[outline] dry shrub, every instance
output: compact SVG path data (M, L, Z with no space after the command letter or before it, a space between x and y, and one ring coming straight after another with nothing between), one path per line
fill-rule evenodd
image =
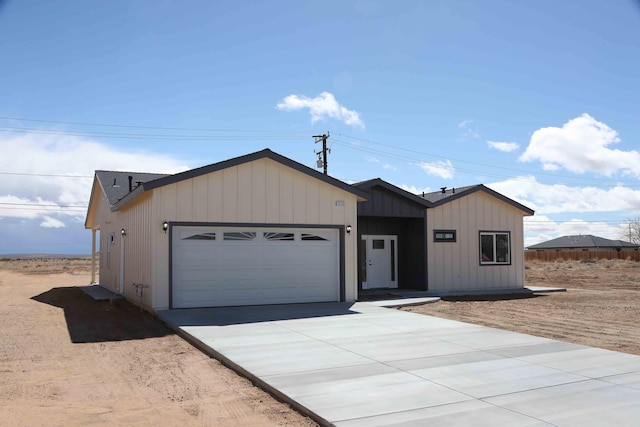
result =
M559 263L561 263L565 261L565 259L561 256L557 257L554 261L554 262Z

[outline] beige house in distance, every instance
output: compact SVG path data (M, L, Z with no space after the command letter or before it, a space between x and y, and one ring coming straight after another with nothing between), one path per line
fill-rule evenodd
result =
M184 308L293 303L355 301L360 293L370 289L413 290L435 295L504 292L524 288L523 216L534 215L532 210L482 185L414 195L380 179L350 185L266 149L258 152L173 175L108 171L96 171L84 228L93 230L93 256L100 255L99 285L150 311Z

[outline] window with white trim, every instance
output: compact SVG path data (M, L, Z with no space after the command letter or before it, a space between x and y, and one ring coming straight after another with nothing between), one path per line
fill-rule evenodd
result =
M510 251L510 232L480 232L480 264L482 265L511 264Z

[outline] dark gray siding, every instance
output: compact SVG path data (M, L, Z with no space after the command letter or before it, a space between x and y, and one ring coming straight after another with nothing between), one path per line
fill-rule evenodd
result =
M366 217L358 216L358 238L360 246L358 252L358 274L359 288L361 290L365 272L366 252L362 243L362 235L398 235L398 288L426 290L426 242L424 236L424 209L422 209L422 218L414 218Z
M390 191L380 187L373 187L365 190L369 195L367 201L358 203L358 216L396 217L403 218L424 218L426 209L425 207L412 202Z

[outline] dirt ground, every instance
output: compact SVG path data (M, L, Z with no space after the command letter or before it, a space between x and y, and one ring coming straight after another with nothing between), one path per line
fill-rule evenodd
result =
M567 288L567 292L545 294L521 298L510 296L499 297L449 298L433 304L401 308L407 311L457 320L581 344L640 355L640 262L620 260L603 260L586 262L561 260L554 262L531 261L526 264L526 284L531 286L560 287Z
M69 426L73 425L168 426L316 426L313 421L301 415L187 343L150 315L125 302L114 303L93 301L78 288L90 282L89 262L85 260L55 260L0 261L0 426Z
M214 360L209 358L174 334L152 316L127 303L94 302L77 287L89 283L89 260L36 260L23 261L0 260L0 426L111 425L311 426L315 424ZM533 286L566 287L568 292L552 293L524 298L514 296L448 299L432 304L401 308L409 311L464 321L640 355L640 262L603 260L595 262L564 261L558 262L529 262L526 269L526 283Z

